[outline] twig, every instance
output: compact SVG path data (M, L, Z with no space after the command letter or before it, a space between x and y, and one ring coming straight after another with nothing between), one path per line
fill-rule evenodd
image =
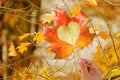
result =
M62 0L68 10L69 12L70 10L68 6L65 2L66 1Z
M28 2L29 3L37 9L41 10L40 9L39 7L38 7L29 0L27 0Z

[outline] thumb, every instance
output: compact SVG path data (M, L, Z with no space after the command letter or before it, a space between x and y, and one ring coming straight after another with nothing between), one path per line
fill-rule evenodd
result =
M88 74L87 66L84 60L81 59L80 62L81 74L81 76L87 76Z

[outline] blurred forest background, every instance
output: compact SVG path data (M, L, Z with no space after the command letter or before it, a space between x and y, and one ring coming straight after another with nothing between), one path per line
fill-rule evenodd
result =
M53 12L55 7L58 6L68 12L75 6L79 6L82 11L87 15L90 20L89 25L94 27L89 28L91 29L91 34L95 33L96 35L95 39L87 46L83 48L78 50L78 54L80 54L80 57L85 58L92 60L98 65L102 72L103 76L103 80L120 80L120 62L119 58L120 54L120 1L118 0L96 0L97 5L93 2L94 0L0 0L0 80L80 80L79 67L78 68L79 58L77 57L73 58L74 56L72 53L70 57L63 59L54 59L55 54L48 50L48 47L49 43L45 40L38 42L40 41L32 41L32 38L39 32L43 32L43 25L53 25L53 21L45 21L44 15L45 16L53 13L50 12ZM14 47L16 47L22 43L23 42L17 39L22 35L25 35L21 38L26 38L22 41L27 41L31 42L27 44L22 46L18 51L14 51ZM73 10L74 14L77 10ZM10 46L12 42L14 45ZM101 33L100 36L102 37L99 37L99 33ZM20 52L23 50L22 55ZM33 36L28 36L31 35ZM12 51L14 52L9 52Z

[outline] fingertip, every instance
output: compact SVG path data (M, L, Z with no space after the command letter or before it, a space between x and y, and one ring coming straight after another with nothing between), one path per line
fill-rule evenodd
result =
M85 67L85 61L81 59L80 62L80 67L83 68Z

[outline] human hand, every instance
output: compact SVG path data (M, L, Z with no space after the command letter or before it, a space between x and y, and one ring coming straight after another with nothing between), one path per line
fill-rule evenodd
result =
M81 59L80 64L81 80L102 80L102 75L100 71L96 65L94 63L87 59Z

